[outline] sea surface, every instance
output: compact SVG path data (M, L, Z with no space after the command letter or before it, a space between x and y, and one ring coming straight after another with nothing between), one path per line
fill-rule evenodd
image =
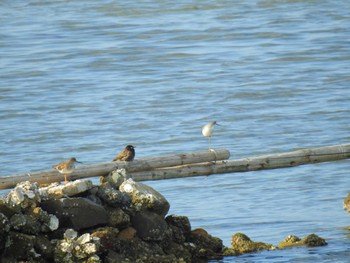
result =
M52 165L73 156L87 165L110 161L128 144L136 145L136 158L150 157L208 150L208 143L201 133L201 126L215 119L221 126L215 126L212 148L229 150L233 159L350 142L350 2L346 0L258 0L178 1L50 0L1 0L0 8L0 176L50 169ZM224 258L221 262L350 262L350 217L341 204L350 191L350 160L340 161L281 169L146 182L164 195L172 205L169 213L188 216L193 228L203 227L211 234L221 238L226 246L230 246L231 235L241 231L253 240L276 244L290 234L302 237L314 233L326 239L328 246L313 248L296 248L283 251L271 251Z

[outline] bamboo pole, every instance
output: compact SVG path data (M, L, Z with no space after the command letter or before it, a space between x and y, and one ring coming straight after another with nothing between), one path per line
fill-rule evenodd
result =
M178 178L228 173L254 171L258 170L273 169L296 166L305 164L316 163L340 160L350 158L350 144L342 144L340 145L328 146L324 147L305 149L279 154L274 154L249 158L245 158L233 160L203 163L185 165L174 167L154 169L154 170L145 172L143 171L129 173L129 177L136 181L156 180Z
M78 167L68 176L69 180L107 175L110 172L118 168L123 168L130 172L145 171L163 167L169 167L188 164L228 159L230 155L229 151L224 149L215 150L206 152L196 152L184 154L178 154L160 157L145 158L136 160L132 162L125 162L121 161L117 162L111 162L99 164L83 166ZM14 187L18 183L24 181L38 182L40 184L47 184L64 180L64 176L54 169L46 171L42 171L24 174L20 174L9 176L0 176L0 189L6 189Z

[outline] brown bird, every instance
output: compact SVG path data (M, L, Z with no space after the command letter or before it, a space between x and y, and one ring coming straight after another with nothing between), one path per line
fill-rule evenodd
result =
M135 156L135 147L131 145L127 145L124 149L124 150L119 153L113 160L114 161L133 161Z
M75 163L82 163L78 161L73 157L68 160L62 162L56 165L55 165L51 167L55 169L58 171L62 174L63 174L65 179L65 183L67 183L68 182L67 177L68 174L72 173L75 167Z

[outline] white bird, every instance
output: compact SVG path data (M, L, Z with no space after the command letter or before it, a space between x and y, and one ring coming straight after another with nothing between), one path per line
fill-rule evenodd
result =
M210 152L211 144L211 139L213 132L213 127L214 125L218 125L216 121L213 121L203 126L202 131L202 133L204 137L208 137L208 140L209 150Z

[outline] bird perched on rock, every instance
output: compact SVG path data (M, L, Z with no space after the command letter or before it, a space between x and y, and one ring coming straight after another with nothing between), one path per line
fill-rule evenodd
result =
M62 162L56 165L55 165L51 167L55 169L58 171L62 174L63 174L65 179L65 183L67 183L68 182L67 177L68 174L72 173L75 167L75 163L82 163L78 161L77 161L75 157L73 157L68 160Z
M135 147L131 145L127 145L113 160L114 161L133 161L135 156Z
M210 151L211 145L211 138L213 133L213 129L214 125L220 125L215 121L213 121L203 126L202 131L202 133L204 137L208 137L208 141L209 149Z

